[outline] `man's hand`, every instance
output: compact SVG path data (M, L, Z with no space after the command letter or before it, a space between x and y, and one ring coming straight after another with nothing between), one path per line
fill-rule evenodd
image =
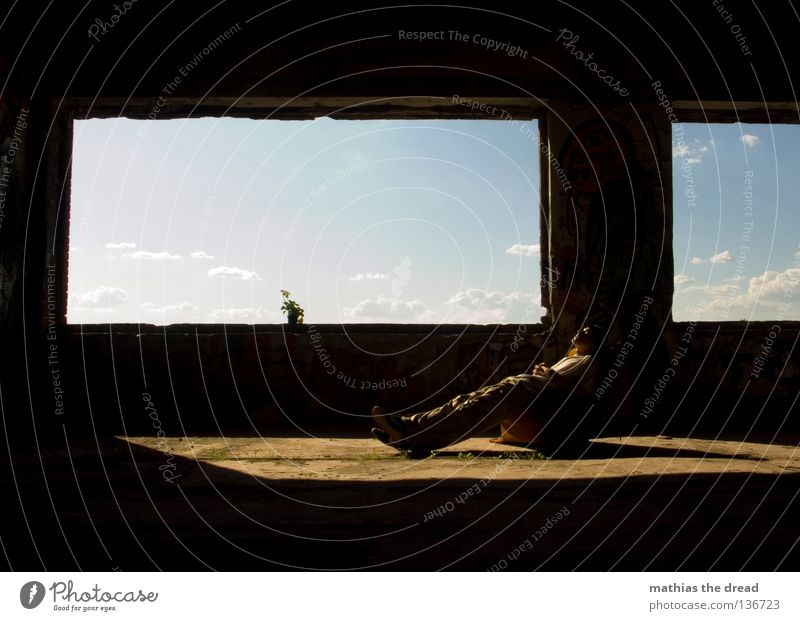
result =
M531 373L535 375L540 375L546 377L548 377L554 374L553 370L545 364L539 363L533 367Z

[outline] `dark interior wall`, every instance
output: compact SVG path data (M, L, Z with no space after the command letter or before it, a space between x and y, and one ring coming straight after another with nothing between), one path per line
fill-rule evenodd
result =
M526 333L523 325L518 333L498 333L492 328L453 326L451 332L380 325L364 326L307 325L295 328L239 329L219 326L203 334L175 327L143 334L134 326L119 326L115 329L80 335L72 333L65 337L69 358L65 382L71 387L69 423L87 430L93 425L106 431L150 434L153 423L145 406L153 402L158 412L158 425L174 435L196 432L242 432L273 429L302 429L308 422L331 429L361 427L368 431L369 411L374 404L410 411L434 407L455 395L530 369L534 359L541 362L546 336ZM102 404L103 416L97 416L98 404Z
M15 6L3 28L0 67L5 75L0 110L7 183L3 202L0 307L4 347L13 363L3 374L6 419L27 426L32 419L46 426L66 420L105 423L115 431L142 421L142 395L150 390L183 428L248 423L244 413L260 412L266 424L279 424L272 402L302 415L363 412L384 393L403 408L435 401L560 354L575 326L587 318L610 326L609 342L622 342L646 305L639 341L624 363L638 380L625 405L635 419L686 335L686 326L672 324L671 121L744 118L797 121L792 76L797 75L794 26L792 7L728 2L723 16L712 3L654 3L632 7L622 3L537 3L528 9L487 3L470 7L378 7L356 2L313 9L295 2L257 10L247 2L146 4L141 0L128 5L105 3ZM408 115L414 106L432 116L487 115L453 99L500 102L514 117L534 109L543 126L543 280L539 285L548 313L543 326L510 326L463 335L441 328L422 340L416 330L377 328L360 336L376 351L413 352L382 356L364 354L335 327L319 327L328 353L358 382L407 379L407 386L348 391L330 378L308 333L287 335L278 327L230 336L219 330L196 335L194 330L84 330L65 326L71 118L94 116L168 117L219 114L288 118ZM726 324L719 339L716 325L692 333L691 363L680 364L700 405L744 393L742 383L772 326ZM782 322L779 343L768 355L773 380L784 386L799 372L795 326ZM658 406L667 412L680 404L676 380ZM609 85L576 52L590 53L614 80ZM481 43L483 37L519 48L513 56ZM401 39L400 31L443 34L425 41ZM552 337L531 336L553 325ZM639 418L641 425L665 418Z

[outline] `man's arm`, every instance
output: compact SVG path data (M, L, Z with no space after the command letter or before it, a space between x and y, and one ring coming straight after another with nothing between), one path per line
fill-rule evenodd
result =
M555 388L568 389L572 388L572 382L570 382L568 378L558 373L559 372L547 365L541 363L536 365L535 365L531 373L534 375L548 379L548 386Z

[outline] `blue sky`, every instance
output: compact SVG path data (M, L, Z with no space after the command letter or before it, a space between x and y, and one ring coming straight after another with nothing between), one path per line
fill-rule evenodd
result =
M211 118L164 121L101 119L76 122L73 161L68 320L73 323L113 322L172 323L187 322L282 323L280 289L287 288L306 310L307 323L502 323L536 322L544 312L539 303L539 171L534 122L480 121L265 121ZM800 211L796 205L800 190L800 125L684 124L673 127L675 295L672 314L676 320L800 320Z
M800 194L800 125L738 124L684 124L673 126L673 162L675 289L673 316L676 320L800 320L800 210L797 205Z
M193 322L282 323L280 289L289 289L306 311L306 323L396 322L401 323L513 323L538 321L543 312L539 304L539 153L530 135L536 122L480 121L266 121L210 118L163 121L110 119L76 120L73 159L68 318L71 323L115 322L168 323Z

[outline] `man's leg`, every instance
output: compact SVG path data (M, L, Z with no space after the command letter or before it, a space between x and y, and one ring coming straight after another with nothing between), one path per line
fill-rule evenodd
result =
M543 382L535 376L525 374L506 378L498 383L465 395L460 395L443 405L433 410L399 418L407 430L406 441L410 446L425 449L432 449L444 447L485 431L497 425L510 414L521 413L530 405Z

